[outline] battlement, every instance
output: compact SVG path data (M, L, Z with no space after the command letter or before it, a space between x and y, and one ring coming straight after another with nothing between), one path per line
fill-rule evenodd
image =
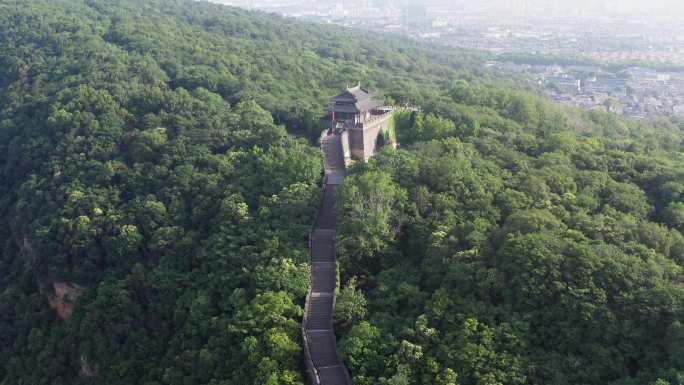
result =
M376 95L360 85L348 88L340 94L332 98L328 111L329 115L322 121L335 133L340 135L347 165L353 160L365 162L377 152L380 146L386 143L389 128L389 123L393 113L403 109L399 107L384 105ZM379 140L382 136L383 140Z

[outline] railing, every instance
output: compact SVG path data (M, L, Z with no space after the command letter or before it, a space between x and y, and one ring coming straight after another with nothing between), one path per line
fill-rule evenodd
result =
M302 326L302 335L306 370L310 378L311 384L317 385L321 385L320 375L314 364L311 354L309 341L307 333L308 317L310 302L313 292L313 264L312 260L313 250L313 236L316 226L320 217L328 187L328 178L326 174L323 180L323 187L321 190L321 197L319 207L317 211L316 216L309 232L309 255L311 270L309 276L309 289L306 296L303 319ZM323 132L322 136L326 134Z
M318 372L314 365L313 361L309 347L309 342L308 337L306 331L307 319L306 315L308 311L309 303L311 293L311 289L308 294L306 299L304 320L302 324L302 332L304 351L306 371L308 373L310 382L311 384L320 385L321 383L320 377Z
M419 111L419 109L415 107L407 106L383 106L376 109L377 110L384 111L384 113L376 115L372 115L369 119L364 120L357 123L352 122L346 123L353 127L362 128L367 125L371 125L384 120L390 117L393 113L398 112L415 111Z
M372 115L371 118L365 120L360 123L361 128L365 125L369 125L381 121L388 119L392 115L394 111L388 111L384 113L379 115Z

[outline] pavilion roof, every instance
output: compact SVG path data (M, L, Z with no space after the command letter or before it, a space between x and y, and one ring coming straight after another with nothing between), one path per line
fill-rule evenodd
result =
M381 106L382 102L378 100L375 94L360 86L349 88L338 96L331 98L335 105L335 111L339 112L358 113L371 110Z

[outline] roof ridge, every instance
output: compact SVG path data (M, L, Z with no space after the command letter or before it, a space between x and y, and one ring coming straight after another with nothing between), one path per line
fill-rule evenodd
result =
M356 86L351 87L347 87L347 91L351 91L362 90L366 91L361 87L361 82L359 81Z

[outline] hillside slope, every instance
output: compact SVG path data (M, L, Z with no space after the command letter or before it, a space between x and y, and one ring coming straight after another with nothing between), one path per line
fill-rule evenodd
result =
M387 91L388 97L397 99L437 90L439 77L454 78L461 64L444 54L395 40L330 29L193 1L30 0L0 2L0 211L7 223L0 230L0 380L4 384L68 384L94 382L112 384L275 384L302 383L302 358L299 326L308 280L307 235L318 201L322 167L318 148L305 139L319 136L318 120L327 99L350 81L359 80Z
M307 235L319 200L321 156L313 140L322 130L318 123L327 99L347 83L360 81L382 92L389 102L420 104L423 114L399 117L395 123L405 150L382 154L374 163L355 170L341 202L343 279L352 283L342 291L337 323L343 328L342 348L357 383L415 384L588 383L669 380L674 384L681 369L681 280L684 185L681 130L667 121L650 126L596 113L569 112L522 92L507 89L478 69L478 56L327 26L317 26L215 5L179 0L2 0L0 8L0 212L7 225L0 228L0 384L303 384L299 323L308 283ZM377 194L375 216L348 214L369 212L350 199Z
M349 281L338 300L338 329L346 328L339 346L357 384L682 384L684 380L684 235L684 133L682 128L665 121L650 125L601 113L564 110L529 95L460 83L454 85L434 113L401 114L395 124L402 150L382 152L368 164L355 167L340 193L338 241L344 281Z

